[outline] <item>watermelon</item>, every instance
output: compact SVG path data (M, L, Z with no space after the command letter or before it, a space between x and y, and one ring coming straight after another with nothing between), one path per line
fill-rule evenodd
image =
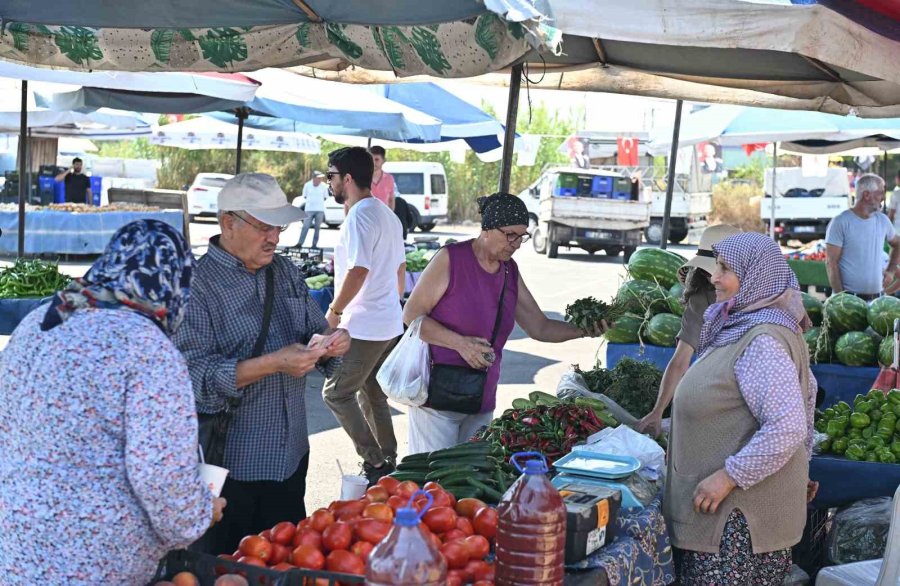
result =
M644 333L648 341L652 344L660 346L672 347L676 345L676 337L681 327L681 319L673 314L665 313L661 313L652 317L646 327Z
M900 299L892 296L883 296L872 301L869 305L867 313L868 322L871 327L882 336L887 336L893 333L894 319L900 319Z
M878 347L873 339L863 332L853 331L844 334L838 339L835 345L835 354L839 362L848 366L868 366L876 364Z
M817 326L809 330L803 335L807 343L811 362L816 363L830 363L833 359L833 348L827 333ZM819 342L820 336L824 337L821 341L822 346L819 350Z
M884 337L877 332L871 327L867 327L864 331L865 334L871 338L872 338L876 345L876 347L881 343Z
M631 313L627 313L616 320L610 329L604 334L608 342L613 343L630 344L637 343L640 337L639 332L644 320L639 316Z
M823 319L823 303L819 300L808 293L802 292L801 295L806 312L814 326L821 326Z
M679 300L683 297L684 291L684 286L680 282L676 282L669 290L669 294Z
M868 307L862 299L850 293L842 292L827 299L824 304L824 312L829 329L839 334L855 331L862 332L868 325Z
M671 313L679 317L683 316L685 308L681 301L681 298L677 298L673 296L669 295L668 298L668 308Z
M878 356L878 362L883 366L890 367L893 361L893 355L894 349L893 336L884 337L879 347Z
M654 282L643 280L632 280L624 283L617 292L616 302L624 304L626 311L642 315L652 306L657 309L658 305L654 302L661 302L667 307L667 292Z
M634 279L638 279L658 282L663 287L668 289L678 282L677 273L678 269L688 261L676 253L656 248L645 248L635 252L631 257L628 263L628 271Z

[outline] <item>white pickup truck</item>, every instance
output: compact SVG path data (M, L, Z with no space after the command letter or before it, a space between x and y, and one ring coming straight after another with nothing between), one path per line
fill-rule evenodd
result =
M792 239L807 243L824 237L830 220L850 207L850 188L847 170L843 167L827 168L825 175L804 175L802 168L778 168L775 185L775 235L782 244ZM771 221L772 205L772 170L767 170L765 177L765 198L761 201L760 216L768 228Z
M669 242L673 244L681 243L691 234L697 234L706 228L708 218L712 209L712 200L710 192L686 192L676 187L673 196L670 218ZM662 239L666 192L659 190L653 190L650 198L651 202L651 214L650 225L645 229L644 234L646 241L651 244L658 245Z
M556 259L560 246L581 248L592 254L600 250L612 257L624 252L625 263L640 243L643 230L650 224L650 202L642 198L639 184L633 184L628 177L609 171L568 168L556 168L545 171L539 180L520 195L525 201L532 219L534 249L540 253ZM601 195L591 189L601 184L616 186L612 193Z

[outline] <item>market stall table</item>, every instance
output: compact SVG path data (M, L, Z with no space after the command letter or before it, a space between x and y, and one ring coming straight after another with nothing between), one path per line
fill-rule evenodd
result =
M324 315L327 311L329 306L334 298L334 287L327 287L322 289L310 289L309 294L312 299L317 302Z
M870 390L879 372L878 367L851 367L838 364L812 364L811 369L824 395L817 403L829 405L841 400L851 403L856 394L865 394ZM660 370L664 370L674 353L674 348L649 345L629 344L607 344L606 367L611 369L624 357L653 362Z
M893 495L900 482L900 465L849 460L841 457L820 455L813 457L810 463L809 478L820 483L818 492L812 504L815 508L826 508L846 505L861 499Z
M19 322L33 310L50 299L48 298L2 299L0 299L0 335L11 335L14 329L18 326Z
M817 290L830 289L830 284L827 277L826 264L824 261L812 261L806 260L788 259L787 263L794 272L797 277L799 283L802 288L813 288Z
M26 215L25 238L25 250L26 254L60 255L64 254L83 255L95 255L103 252L115 232L124 225L137 220L146 219L154 219L166 222L182 233L184 224L184 215L182 211L171 210L130 212L126 211L118 211L87 213L75 213L59 211L40 211L29 211ZM16 212L0 212L0 255L17 255L18 217Z

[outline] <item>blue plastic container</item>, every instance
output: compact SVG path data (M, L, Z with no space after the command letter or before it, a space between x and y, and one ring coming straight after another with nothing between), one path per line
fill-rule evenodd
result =
M631 200L631 192L624 192L614 191L610 198L617 200Z
M577 188L561 187L556 187L554 191L554 195L558 196L573 197L577 196Z
M608 176L594 176L592 180L591 191L594 196L601 196L608 197L613 191L613 178Z
M97 206L101 206L102 182L103 177L99 176L90 176L90 183L92 195L92 205Z
M53 199L54 203L65 203L65 181L54 181L54 197Z

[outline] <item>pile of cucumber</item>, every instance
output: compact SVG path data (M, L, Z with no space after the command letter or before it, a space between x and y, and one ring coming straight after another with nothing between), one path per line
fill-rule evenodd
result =
M488 442L480 441L463 443L457 446L428 453L413 454L406 457L397 465L397 469L391 476L401 481L410 480L422 485L428 482L435 482L458 499L465 498L478 498L489 504L499 503L503 494L519 475L512 466L503 460L503 452Z

